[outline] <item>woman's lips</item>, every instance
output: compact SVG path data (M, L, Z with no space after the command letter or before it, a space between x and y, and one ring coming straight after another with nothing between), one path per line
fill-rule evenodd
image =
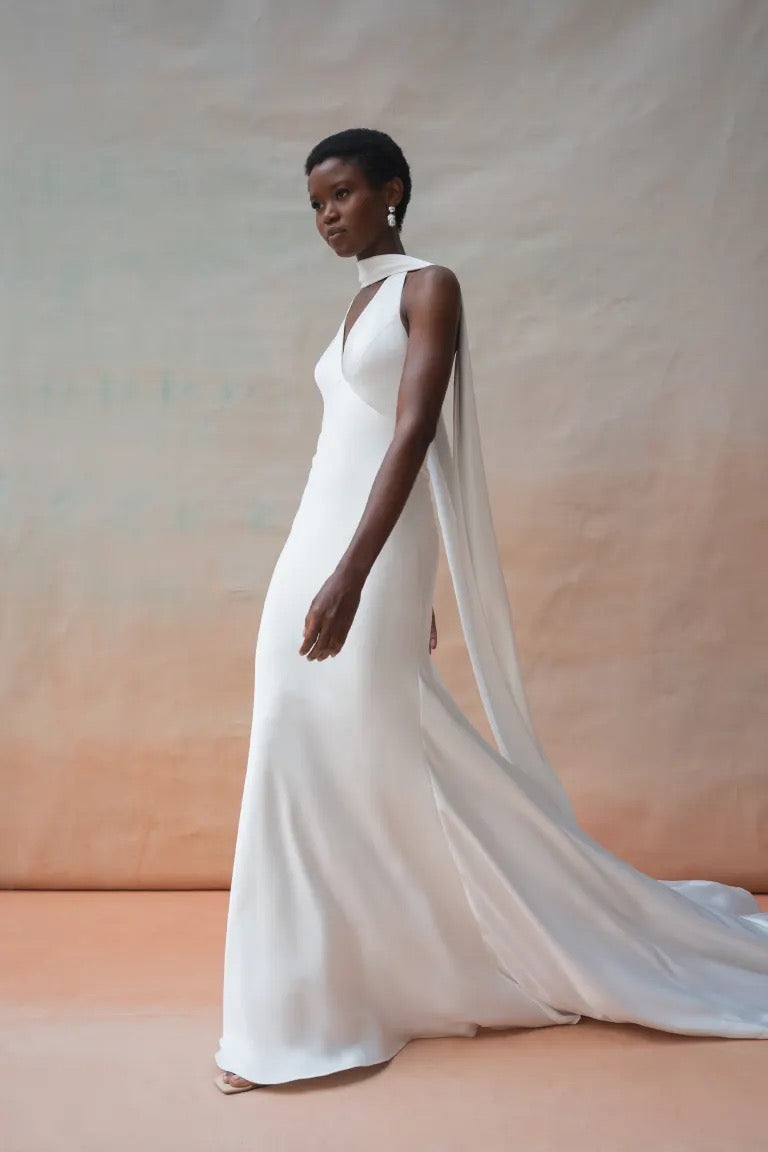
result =
M332 243L338 239L344 234L344 230L341 229L328 234L328 242Z

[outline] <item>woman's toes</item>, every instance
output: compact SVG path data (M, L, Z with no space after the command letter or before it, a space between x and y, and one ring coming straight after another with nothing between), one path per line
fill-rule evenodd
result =
M232 1072L226 1071L223 1078L224 1078L225 1082L235 1087L244 1087L250 1085L252 1082L244 1078L238 1076Z

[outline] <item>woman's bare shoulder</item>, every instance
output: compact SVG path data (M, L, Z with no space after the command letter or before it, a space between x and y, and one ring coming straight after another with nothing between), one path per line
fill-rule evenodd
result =
M462 306L461 290L458 278L450 268L440 265L432 264L409 272L403 291L401 303L401 318L410 338L414 332L429 342L434 339L447 346L454 347Z
M408 274L408 278L427 283L432 282L438 284L459 285L459 281L455 272L450 268L446 266L434 263L431 263L422 268L411 270Z
M461 299L461 289L459 280L454 271L446 266L435 264L430 264L422 268L412 270L407 275L405 289L410 300L415 304L422 303L428 307L431 301L446 304Z

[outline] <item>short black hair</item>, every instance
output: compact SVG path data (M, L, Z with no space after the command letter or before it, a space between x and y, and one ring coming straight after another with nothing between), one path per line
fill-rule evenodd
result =
M394 177L399 177L403 184L403 196L395 211L398 229L402 227L403 220L411 193L411 179L409 166L401 149L387 133L373 129L355 128L342 131L327 137L314 146L305 161L305 176L309 174L315 166L330 158L339 158L356 163L363 171L370 186L377 189L382 187L386 181Z

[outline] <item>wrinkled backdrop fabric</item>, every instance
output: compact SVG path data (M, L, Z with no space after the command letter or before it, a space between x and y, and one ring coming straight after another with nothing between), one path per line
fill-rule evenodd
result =
M0 578L4 614L0 640L0 883L20 887L227 887L250 725L254 647L263 595L308 471L321 413L311 369L357 287L356 270L322 247L307 202L302 160L318 138L347 126L380 126L399 140L412 166L414 193L402 236L407 252L453 266L462 282L490 493L528 697L538 734L586 829L623 858L658 877L701 876L768 890L768 613L766 317L768 8L756 2L482 4L332 3L282 3L48 4L33 0L0 10L4 118L1 155ZM487 732L443 565L437 606L439 670L482 732Z

